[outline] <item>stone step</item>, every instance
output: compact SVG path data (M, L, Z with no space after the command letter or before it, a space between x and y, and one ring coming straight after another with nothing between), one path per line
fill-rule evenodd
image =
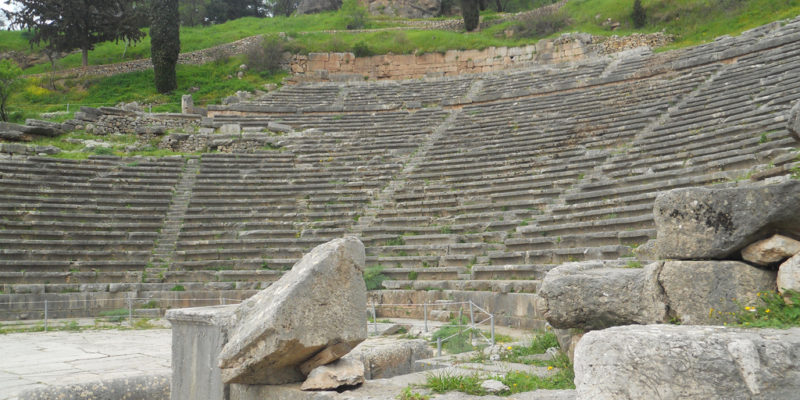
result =
M382 282L385 289L418 290L447 290L470 291L479 291L497 293L536 293L539 289L542 281L534 280L430 280L386 280Z

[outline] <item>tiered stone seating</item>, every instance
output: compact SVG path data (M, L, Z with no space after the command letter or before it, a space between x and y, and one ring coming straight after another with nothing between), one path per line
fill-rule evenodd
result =
M659 192L680 187L717 184L781 175L797 164L797 143L786 130L786 112L800 97L800 20L771 25L695 48L663 53L638 50L620 56L555 67L540 67L451 78L402 81L307 84L282 89L255 100L209 108L208 128L235 123L256 132L276 122L293 128L293 134L259 134L268 146L249 154L210 153L195 160L127 160L100 158L80 162L33 158L0 158L0 249L0 281L6 293L74 291L164 293L177 284L193 295L243 297L275 280L311 247L342 235L357 234L366 245L368 267L383 267L385 290L378 301L397 303L474 298L491 307L514 308L514 316L499 308L505 322L529 326L536 325L531 305L544 274L562 262L603 258L621 266L630 262L635 248L654 236L651 205ZM177 302L189 297L172 293Z

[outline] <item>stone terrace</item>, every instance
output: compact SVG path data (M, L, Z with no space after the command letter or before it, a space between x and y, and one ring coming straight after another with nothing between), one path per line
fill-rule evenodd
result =
M533 311L534 296L545 273L560 262L601 258L619 266L633 260L634 249L655 236L651 206L657 193L674 188L718 184L784 175L797 163L797 143L785 128L789 107L800 99L800 18L783 24L777 23L690 49L655 54L641 49L578 64L534 67L509 72L391 82L317 83L286 87L258 99L225 106L211 106L204 125L214 128L236 123L246 131L258 131L275 122L293 127L296 133L267 137L271 145L249 154L206 154L199 158L146 160L99 158L78 162L19 156L0 159L2 194L0 282L0 308L8 319L27 310L14 302L48 299L108 298L123 301L126 296L169 298L174 306L191 297L245 297L269 284L313 246L347 234L358 234L367 246L368 265L384 267L384 290L372 294L376 302L401 303L470 298L499 314L504 324L528 327L542 324ZM169 291L179 283L187 292ZM381 310L387 315L403 311Z

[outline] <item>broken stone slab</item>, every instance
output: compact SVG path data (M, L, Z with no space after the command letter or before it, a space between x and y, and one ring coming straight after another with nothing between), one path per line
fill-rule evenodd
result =
M270 123L269 121L267 128L271 131L273 132L288 133L294 132L294 130L291 126L271 121Z
M765 266L783 261L797 254L800 254L800 241L781 235L774 235L771 237L751 244L743 249L741 253L743 259L758 265Z
M19 395L18 400L80 399L117 399L140 400L168 400L170 396L170 378L168 374L159 374L109 379L93 382L60 386L51 386L25 391Z
M481 382L480 387L488 393L492 394L499 393L510 390L510 388L501 382L493 379L489 379Z
M663 291L672 314L684 324L691 325L721 325L727 321L727 313L739 311L740 305L755 305L759 292L774 291L777 272L759 268L737 261L708 261L665 261L658 274L658 282Z
M543 315L553 327L561 329L575 328L588 330L605 328L620 325L658 323L667 321L667 308L657 282L657 262L642 268L625 268L607 267L602 261L589 261L587 262L566 263L548 272L543 281L539 294L542 299Z
M800 143L800 101L797 101L791 109L789 115L787 126L789 133Z
M787 290L791 290L800 292L800 254L797 254L779 266L777 277L777 288L780 293L785 295Z
M340 359L332 363L317 367L310 372L307 378L301 386L301 390L334 390L344 386L355 386L363 383L365 379L364 374L365 369L364 365L361 361L353 359Z
M796 399L800 388L800 328L783 330L767 329L736 329L723 327L662 325L633 326L611 328L587 333L577 346L574 363L576 391L580 399L614 400L635 399L768 399L773 400Z
M300 370L299 366L326 348L344 343L354 347L367 338L366 309L366 289L363 278L365 256L364 245L356 237L347 237L329 242L316 247L299 261L282 278L244 302L237 308L229 340L220 353L219 365L222 369L222 378L225 383L276 384L304 381L305 377Z
M654 215L657 231L656 251L660 259L729 259L746 246L775 233L779 233L793 237L800 237L800 180L791 180L781 184L718 189L710 188L690 188L673 190L659 195L655 201Z
M338 344L328 347L307 361L300 365L300 370L303 375L308 375L311 371L320 366L326 365L340 359L342 357L349 353L354 348L347 343L338 343Z
M365 379L383 379L426 370L424 366L420 365L417 361L427 359L433 356L433 349L428 345L427 341L422 339L400 340L385 338L370 338L360 344L343 358L360 360L365 366Z

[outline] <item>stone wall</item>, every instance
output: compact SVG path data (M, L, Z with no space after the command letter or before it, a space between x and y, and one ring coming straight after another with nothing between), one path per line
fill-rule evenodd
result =
M518 47L491 47L481 50L450 50L443 54L435 53L399 55L391 54L368 57L357 57L352 53L311 53L307 55L296 55L291 58L289 67L293 75L292 82L350 79L410 79L428 76L450 76L463 74L496 71L534 64L544 64L580 61L592 57L602 56L642 46L657 47L671 42L672 38L661 33L653 34L636 34L626 37L606 37L583 34L569 34L550 40L542 40L535 44Z

